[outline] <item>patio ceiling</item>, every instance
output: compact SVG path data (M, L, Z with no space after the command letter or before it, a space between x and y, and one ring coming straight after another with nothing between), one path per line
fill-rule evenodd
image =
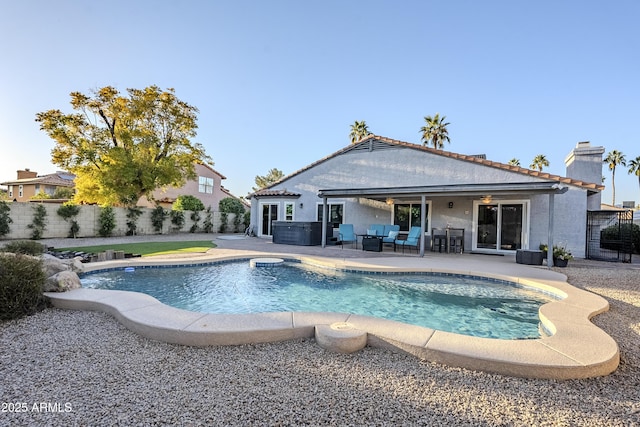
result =
M322 198L343 198L364 197L376 200L384 200L389 197L396 198L406 198L424 196L432 197L437 196L478 196L488 195L495 196L540 194L563 193L568 190L568 186L555 182L535 182L480 184L462 184L427 186L422 186L370 188L327 189L319 190L318 196Z

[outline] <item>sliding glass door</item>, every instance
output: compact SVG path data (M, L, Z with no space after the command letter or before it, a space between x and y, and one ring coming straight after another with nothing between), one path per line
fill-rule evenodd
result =
M278 221L278 204L261 204L261 213L260 222L261 220L260 229L260 236L268 236L272 235L272 221Z
M527 241L527 235L526 231L528 228L527 210L528 202L516 202L506 201L487 204L475 203L474 216L474 221L476 225L476 229L474 245L474 249L484 250L507 251L513 251L523 248Z

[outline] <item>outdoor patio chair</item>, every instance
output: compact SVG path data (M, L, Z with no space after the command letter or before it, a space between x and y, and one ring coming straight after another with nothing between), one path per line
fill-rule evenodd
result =
M410 247L408 248L414 247L418 252L418 245L420 241L421 227L411 227L411 228L407 237L406 240L400 240L396 239L394 242L394 252L397 246L402 246L403 252L404 254L405 247Z
M339 238L342 249L345 242L349 243L353 243L357 245L357 237L354 231L353 224L339 224Z
M397 238L397 237L399 233L400 226L398 225L385 225L383 235L386 236L382 238L383 244L388 243L393 244Z

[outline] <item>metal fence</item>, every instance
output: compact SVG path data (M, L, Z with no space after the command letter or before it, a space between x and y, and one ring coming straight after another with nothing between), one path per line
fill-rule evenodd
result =
M588 211L587 216L587 239L586 258L597 260L627 262L631 262L633 247L632 225L633 223L633 212L630 210L626 211Z

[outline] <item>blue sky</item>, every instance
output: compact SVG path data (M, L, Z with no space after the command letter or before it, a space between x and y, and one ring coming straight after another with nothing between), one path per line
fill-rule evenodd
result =
M178 97L200 109L197 141L203 144L215 163L214 168L227 177L223 184L236 195L247 195L256 177L275 167L288 174L348 145L350 125L356 120L365 120L373 133L418 144L424 116L439 113L448 119L451 142L444 149L465 154L485 153L490 160L505 162L515 157L527 168L536 154L544 154L550 162L549 172L565 176L564 159L579 140L624 152L628 161L640 155L640 140L637 129L640 116L640 1L610 1L339 1L214 1L116 0L105 3L75 0L4 0L0 24L0 181L14 179L16 169L29 168L43 174L59 169L49 161L53 143L35 123L35 113L55 108L70 113L69 93L111 85L123 91L153 85L175 88ZM616 202L640 199L637 177L627 174L627 168L619 167L616 174ZM611 175L605 165L603 202L611 203Z

